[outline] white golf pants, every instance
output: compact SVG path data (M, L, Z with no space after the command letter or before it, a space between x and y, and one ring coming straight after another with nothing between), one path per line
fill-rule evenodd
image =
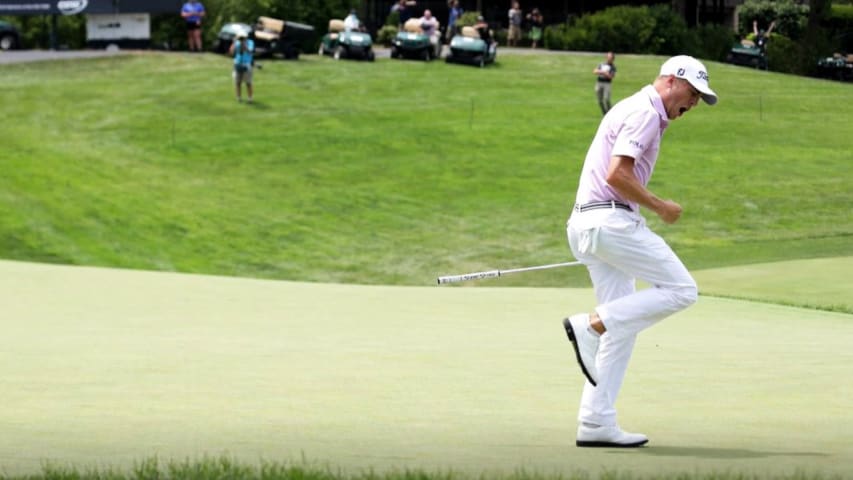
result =
M697 285L684 265L664 240L646 227L643 217L636 213L616 208L605 208L582 212L574 211L567 225L568 241L575 258L583 263L588 269L598 302L595 312L599 315L607 331L602 335L596 361L598 376L597 388L587 381L584 387L578 418L579 422L609 426L617 426L615 400L621 387L637 334L660 320L693 304L697 299ZM640 279L648 283L652 288L636 291L634 279Z

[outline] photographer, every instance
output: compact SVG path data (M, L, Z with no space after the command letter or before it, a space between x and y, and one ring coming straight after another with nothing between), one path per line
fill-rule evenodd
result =
M235 83L237 101L242 103L242 83L246 83L247 95L247 100L250 104L253 100L253 66L254 40L247 38L247 34L242 32L237 34L236 38L229 49L229 54L234 56L233 78Z

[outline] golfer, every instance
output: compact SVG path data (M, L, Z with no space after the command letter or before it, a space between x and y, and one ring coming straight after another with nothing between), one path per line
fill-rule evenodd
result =
M669 122L680 117L697 105L700 99L711 106L717 102L717 96L710 87L707 69L696 58L681 55L670 58L662 66L658 77L634 95L619 102L604 116L586 156L572 213L567 224L568 241L572 252L588 269L599 305L590 312L572 315L563 322L586 380L580 404L576 445L580 447L638 447L648 442L644 434L624 432L618 425L615 404L638 333L662 319L691 305L698 299L696 283L681 261L662 238L648 229L639 210L641 206L656 214L667 224L677 222L683 209L676 201L661 199L646 188L655 166L662 136ZM635 291L635 279L640 279L653 287Z

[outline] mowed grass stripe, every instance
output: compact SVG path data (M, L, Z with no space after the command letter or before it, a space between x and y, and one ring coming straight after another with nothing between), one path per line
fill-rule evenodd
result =
M0 344L0 390L4 407L0 414L0 466L9 475L37 474L46 460L62 465L126 468L153 456L166 461L225 455L252 466L261 461L308 462L346 474L412 469L456 472L467 475L508 475L521 470L550 475L626 473L627 478L685 474L703 477L719 471L768 479L800 472L818 477L847 474L853 467L847 399L853 395L850 373L853 327L849 315L705 297L696 305L641 334L619 404L622 425L651 436L651 447L631 452L578 449L573 446L576 411L582 383L560 322L563 315L594 306L590 289L394 287L316 284L0 262L0 301L4 306Z

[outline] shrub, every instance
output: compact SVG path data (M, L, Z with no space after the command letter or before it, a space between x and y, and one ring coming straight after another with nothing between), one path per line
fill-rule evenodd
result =
M13 24L18 28L21 34L21 43L26 48L50 48L50 24L47 16L0 16L1 19ZM82 15L58 15L55 36L58 48L63 49L67 48L74 49L84 48L86 41L86 18Z
M690 31L684 18L668 5L657 4L649 7L648 11L654 22L647 53L670 55L680 54L693 50L696 42L696 35Z
M725 61L727 55L738 38L736 34L728 27L719 25L700 25L691 32L693 37L692 44L689 48L685 49L686 52L695 57L715 61Z
M582 16L565 31L565 41L567 49L576 50L599 51L615 51L629 53L645 53L654 29L654 19L649 15L647 6L638 7L616 6L591 14Z
M398 27L395 25L386 24L380 28L377 32L376 38L376 42L382 44L386 46L390 46L393 40L396 36L398 32Z
M553 25L545 29L545 47L552 49L560 49L598 51L616 51L626 53L665 54L677 54L691 49L697 41L695 36L688 28L684 19L666 5L649 6L616 6L591 14L582 16L564 24Z
M550 25L545 27L543 34L543 43L545 48L553 50L568 50L565 40L569 26L564 23L562 24Z
M456 27L461 29L461 27L466 26L474 26L477 22L477 17L481 15L481 13L477 11L470 11L468 12L464 12L461 16L457 18L456 23Z
M391 26L398 27L400 24L400 15L398 11L393 11L386 17L385 24L387 26Z
M768 69L774 71L799 75L806 75L814 72L816 68L816 62L802 45L783 35L773 35L767 46Z
M508 30L503 28L494 31L494 39L498 44L503 45L508 45Z
M839 51L848 52L853 53L853 5L841 5L833 4L831 8L829 16L824 21L828 34L832 40L833 44L832 48Z

